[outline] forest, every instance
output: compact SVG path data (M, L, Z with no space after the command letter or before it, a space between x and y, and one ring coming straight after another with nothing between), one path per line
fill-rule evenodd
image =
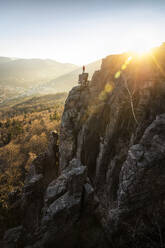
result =
M48 145L50 132L54 130L59 132L60 121L63 110L64 104L67 94L65 93L59 93L50 95L35 97L28 99L24 99L20 102L14 105L13 103L6 105L0 107L0 215L2 219L0 219L0 226L3 226L10 214L10 205L12 196L15 195L19 198L23 187L25 178L29 170L29 168L32 162L38 155L46 150Z

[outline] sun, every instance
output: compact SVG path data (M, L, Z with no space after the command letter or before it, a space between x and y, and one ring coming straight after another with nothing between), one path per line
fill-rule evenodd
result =
M140 41L138 40L135 42L134 43L133 52L139 56L142 57L140 56L144 56L150 53L151 49L154 47L154 43L153 46L151 42Z
M131 51L141 57L142 56L148 55L154 47L158 45L158 43L156 39L155 41L155 36L153 34L141 29L140 31L136 30L135 32L130 35L132 35L128 43L129 43Z
M149 52L151 48L146 47L148 48L141 46L137 47L134 51L137 55L142 56L147 55Z

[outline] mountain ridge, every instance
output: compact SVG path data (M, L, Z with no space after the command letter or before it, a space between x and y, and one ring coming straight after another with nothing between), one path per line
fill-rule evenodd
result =
M30 59L24 59L20 58L14 59L2 57L0 59L1 63L0 64L0 85L4 84L5 86L9 85L13 86L28 87L36 85L54 78L58 77L63 74L71 71L77 68L78 66L72 64L66 63L61 63L53 60L47 59L36 59L38 58Z
M41 80L43 81L37 80L37 83L33 82L32 84L27 87L23 87L22 83L18 79L18 87L14 87L14 86L9 84L9 86L6 82L2 83L4 84L0 83L0 99L2 103L6 102L13 99L17 99L21 97L39 95L49 94L51 93L68 92L71 88L77 84L77 80L78 76L82 71L82 67L76 67L76 71L74 68L70 67L70 63L69 66L71 70L70 72L63 71L63 75L59 76L58 76L55 80L53 76L53 80L49 81L47 77L44 81L44 79ZM89 74L89 78L90 78L94 71L99 69L101 64L101 60L98 60L86 66L86 70ZM33 61L28 61L28 67L30 62L30 68L28 68L28 71L30 71L30 77L34 69L34 63L43 62L42 60L34 59ZM47 59L47 63L51 65L51 70L54 74L54 61ZM18 62L22 64L22 59L20 60L16 60L14 63L18 63ZM63 64L67 67L68 67L68 62ZM43 72L45 70L42 70L42 74ZM24 67L27 68L27 65ZM41 72L39 72L40 74L41 76ZM26 59L25 62L27 63ZM52 65L53 62L53 67ZM12 64L13 65L13 61Z

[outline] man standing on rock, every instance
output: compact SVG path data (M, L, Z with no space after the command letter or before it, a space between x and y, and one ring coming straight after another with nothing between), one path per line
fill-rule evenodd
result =
M83 64L83 74L85 71L85 66Z

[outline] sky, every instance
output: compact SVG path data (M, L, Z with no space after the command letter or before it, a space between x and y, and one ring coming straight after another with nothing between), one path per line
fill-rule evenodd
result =
M164 29L165 25L165 0L80 0L4 0L0 0L0 56L27 58L48 58L65 63L71 63L79 65L90 63L107 55L142 48L146 49L158 45L165 40L165 33Z

